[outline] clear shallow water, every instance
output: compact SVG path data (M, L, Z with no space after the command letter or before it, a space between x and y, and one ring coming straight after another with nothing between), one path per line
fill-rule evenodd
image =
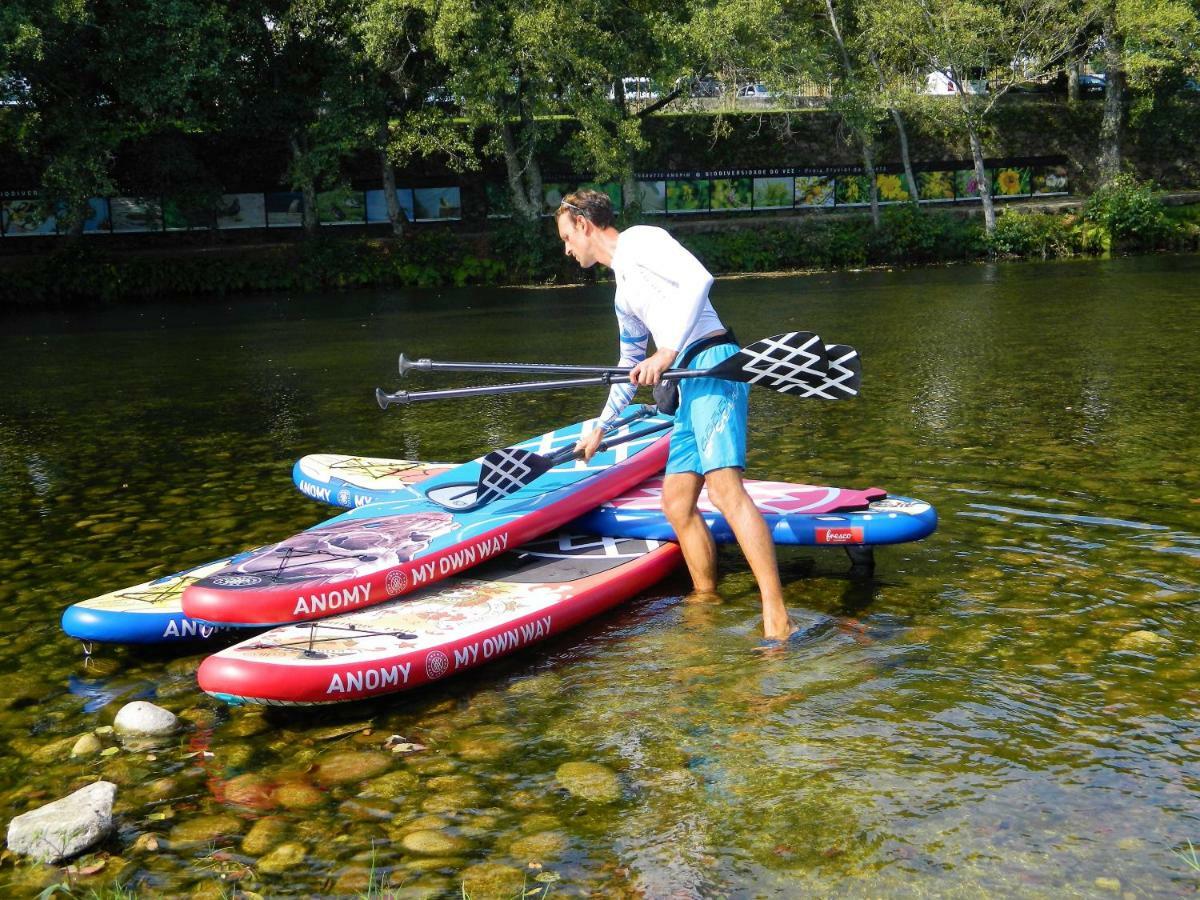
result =
M806 632L786 654L754 653L759 625L753 581L736 551L723 553L722 607L682 605L682 575L584 628L436 690L333 711L278 713L228 709L197 691L192 674L203 655L102 650L90 667L57 625L67 603L288 535L329 515L290 487L289 466L301 454L324 451L458 461L599 409L604 391L489 398L379 412L371 390L397 387L395 355L603 362L614 353L611 288L280 297L7 320L0 341L8 375L0 408L0 596L9 612L0 625L0 803L8 818L100 775L120 783L121 828L102 870L79 881L83 890L118 881L157 894L244 889L270 895L365 892L372 872L408 895L508 896L546 884L551 895L760 896L1194 895L1200 878L1175 852L1200 841L1200 624L1200 446L1198 257L1150 258L719 281L713 300L744 339L801 327L858 347L864 359L864 396L847 404L804 403L759 391L752 406L751 476L884 488L935 503L942 526L927 542L880 550L874 577L852 578L837 551L781 549L789 605ZM189 717L191 731L161 751L69 759L73 741L143 695ZM618 776L618 798L588 802L565 791L555 772L569 761L596 761ZM8 861L0 872L11 893L33 893L63 873ZM430 746L427 752L373 762L393 732ZM413 379L405 387L466 385L472 376ZM444 837L417 851L414 830Z

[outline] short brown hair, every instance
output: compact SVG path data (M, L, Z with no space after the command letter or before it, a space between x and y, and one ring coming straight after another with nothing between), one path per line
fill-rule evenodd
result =
M614 225L615 217L611 199L606 193L591 189L583 189L564 196L555 215L556 219L565 213L573 217L580 216L589 220L599 228L606 228Z

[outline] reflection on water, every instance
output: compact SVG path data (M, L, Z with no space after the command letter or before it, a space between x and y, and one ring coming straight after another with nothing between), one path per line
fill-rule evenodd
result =
M803 630L784 652L760 653L754 581L735 550L722 550L722 605L680 603L688 582L679 574L623 609L547 645L423 694L317 713L228 709L197 692L192 674L203 655L106 650L88 666L56 624L67 603L288 535L328 515L290 488L289 465L301 454L323 451L462 460L599 409L605 389L495 397L378 411L372 389L465 386L477 376L396 376L396 355L605 363L616 353L610 290L474 291L247 300L234 307L151 308L9 321L0 342L11 375L0 411L0 596L10 613L0 623L0 797L15 814L100 775L119 782L123 826L92 886L118 879L161 893L186 893L220 872L261 893L365 893L373 875L420 895L516 896L522 887L635 896L1034 896L1193 893L1200 879L1175 852L1200 841L1199 625L1200 413L1192 399L1200 359L1195 256L719 281L715 303L743 337L804 327L859 348L866 368L861 399L833 405L756 392L752 409L751 475L886 489L935 502L942 526L929 542L882 549L874 574L851 573L839 552L781 548L788 604ZM148 755L125 752L71 759L77 737L107 723L120 704L151 694L192 723L178 747ZM614 800L586 800L563 787L558 768L568 761L600 762L620 783ZM20 866L0 873L11 892L35 893L59 874ZM377 761L382 739L397 733L431 750ZM292 845L293 862L279 875L270 855ZM339 781L348 759L371 773ZM164 839L155 852L136 842L146 832Z

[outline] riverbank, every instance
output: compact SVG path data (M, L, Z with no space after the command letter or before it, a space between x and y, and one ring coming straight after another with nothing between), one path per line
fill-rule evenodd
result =
M0 306L9 308L142 301L156 298L214 296L248 292L338 290L372 287L504 286L585 283L597 275L581 271L561 254L550 219L526 224L509 219L484 232L410 231L401 242L364 234L297 242L113 250L81 240L45 255L1 259ZM936 209L894 206L883 209L881 227L875 230L866 212L808 213L757 219L647 220L667 226L716 275L955 263L990 258L1060 258L1092 254L1200 250L1200 192L1153 195L1147 186L1128 180L1088 198L1037 199L1000 206L996 230L988 236L979 207Z

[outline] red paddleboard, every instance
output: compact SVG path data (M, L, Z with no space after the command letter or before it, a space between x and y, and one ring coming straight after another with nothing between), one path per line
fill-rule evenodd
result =
M590 461L572 460L556 466L498 500L475 496L483 458L446 471L390 500L359 507L282 542L253 551L186 587L181 600L185 615L206 623L262 627L320 618L374 605L432 584L556 529L663 468L670 443L665 430L674 420L645 410L647 416L613 431L606 440L615 445L596 454ZM574 446L596 423L588 420L528 440L516 447L543 455ZM517 474L528 470L518 461L508 471Z
M314 705L351 701L417 688L491 661L559 633L643 591L670 572L682 558L677 544L576 535L560 532L523 546L472 570L470 578L454 578L403 599L314 622L278 627L206 658L197 674L199 686L208 693L231 704Z

